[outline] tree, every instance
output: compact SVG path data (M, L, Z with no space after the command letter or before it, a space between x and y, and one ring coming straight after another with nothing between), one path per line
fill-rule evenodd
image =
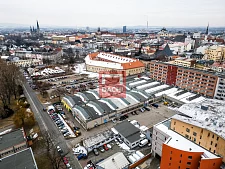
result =
M15 126L19 128L20 127L25 127L23 126L31 127L35 125L35 120L33 112L29 111L26 110L28 109L21 107L16 111L15 115L14 113L13 119Z
M66 92L67 94L67 90L64 88L60 88L56 89L51 92L51 96L55 96L59 97L59 101L61 101L61 96L65 94Z
M62 164L63 159L62 158L58 152L56 147L53 143L52 140L57 140L57 134L56 134L52 131L48 132L46 132L42 134L43 136L43 145L42 145L44 148L46 154L48 158L51 163L52 169L57 169L66 167L65 166L63 162ZM69 152L65 152L65 149L63 154L65 157L68 153ZM58 142L57 146L59 144Z

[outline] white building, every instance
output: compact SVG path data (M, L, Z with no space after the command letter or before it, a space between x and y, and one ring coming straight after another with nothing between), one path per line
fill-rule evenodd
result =
M224 100L225 100L225 75L221 76L218 76L217 84L214 97L215 99Z

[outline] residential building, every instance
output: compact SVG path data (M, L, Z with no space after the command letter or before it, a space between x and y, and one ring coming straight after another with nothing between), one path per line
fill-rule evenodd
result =
M176 86L177 86L180 88L189 90L208 97L213 98L215 93L217 82L218 77L214 74L209 72L195 69L180 67L178 67L177 72Z
M170 64L166 64L162 62L152 61L150 63L150 77L155 80L162 82L166 84L172 85L176 85L177 68L177 66Z
M225 100L225 75L218 75L218 79L216 88L214 98L220 100Z
M0 159L0 168L3 169L38 169L34 156L33 152L31 148L28 148L21 151L17 152L14 154L9 155Z
M225 60L225 46L222 46L215 45L211 46L205 50L205 53L204 58L208 60L213 60L217 62L221 62Z
M106 71L115 70L125 71L126 76L138 74L143 73L145 70L145 65L140 61L136 59L130 58L112 54L110 53L105 53L102 52L98 53L92 53L86 56L85 61L87 71L94 72Z
M161 157L161 160L160 169L215 169L219 169L222 164L222 158L210 152L179 134L170 129L171 118L157 124L153 126L152 145L152 149L153 155L157 155Z
M179 66L186 67L194 67L196 63L196 60L192 59L181 58L182 57L175 59L176 60L169 62L172 63Z
M171 85L174 85L182 89L186 89L196 93L199 94L212 98L214 97L217 83L218 75L206 71L190 68L182 67L168 63L159 62L155 61L151 61L153 62L150 62L150 77L155 80ZM186 63L184 62L181 63L185 65L189 66L193 65L194 61L188 60L191 61ZM177 63L179 63L178 60Z
M201 37L201 33L199 32L197 32L193 34L193 38L196 39L200 39Z
M38 59L28 59L26 60L22 60L8 61L7 64L14 64L19 67L25 67L36 66L43 65L43 61Z
M225 102L220 100L212 99L206 99L199 103L190 103L182 105L178 110L181 114L174 115L171 119L171 130L176 132L209 151L214 154L219 155L223 158L223 162L225 162L225 127L224 123L225 119Z
M0 135L0 158L2 158L10 155L27 148L27 143L25 134L23 128L22 129L18 129L2 135ZM1 162L0 164L1 166Z

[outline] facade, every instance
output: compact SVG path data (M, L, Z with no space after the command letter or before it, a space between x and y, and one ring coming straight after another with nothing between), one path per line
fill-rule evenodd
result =
M176 86L177 86L180 88L189 90L195 92L204 96L209 96L207 97L213 98L214 96L218 77L215 75L206 71L203 71L195 69L191 69L180 67L178 67L177 72Z
M219 75L218 78L217 84L215 92L215 94L214 98L220 100L225 100L225 75Z
M213 60L217 62L220 62L225 60L225 46L222 46L214 45L212 46L211 46L205 50L205 59L209 60Z
M194 67L196 62L196 60L192 59L188 59L179 58L175 59L173 63L176 65L184 67Z
M152 142L152 151L154 155L157 155L161 157L161 160L160 169L215 169L219 169L222 164L222 158L208 151L191 141L170 129L170 127L171 119L166 120L155 125L154 125L153 129Z
M213 100L208 99L200 103L193 103L185 104L179 108L179 112L183 113L188 116L183 116L178 114L173 116L171 122L171 129L176 132L182 135L193 142L206 149L212 153L219 155L223 158L223 162L225 162L225 128L224 124L225 116L225 101Z
M151 62L150 63L150 77L155 80L162 82L166 84L172 85L176 85L177 71L178 67L172 64L166 64L162 62L153 61Z
M4 134L0 136L0 158L2 158L10 155L27 148L27 143L25 134L23 129L19 129L12 131L8 133Z
M209 72L191 68L181 67L180 66L161 62L153 61L151 62L150 63L150 77L155 80L171 85L174 85L182 89L186 89L191 91L208 97L213 98L215 94L217 83L218 75ZM191 66L191 61L190 64Z
M138 74L143 73L145 70L145 65L140 61L139 60L121 56L108 53L105 53L102 52L98 53L92 53L86 56L85 61L87 71L93 72L97 72L115 70L124 71L126 72L126 76Z
M11 61L7 62L7 64L14 64L19 67L25 67L36 66L43 65L43 61L38 59L29 59L25 60L21 60Z

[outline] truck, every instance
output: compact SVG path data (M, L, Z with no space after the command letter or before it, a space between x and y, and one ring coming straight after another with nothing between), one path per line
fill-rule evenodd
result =
M146 139L142 140L139 144L139 147L142 147L148 144L148 139Z
M159 107L159 105L155 103L151 105L154 107L157 108Z

